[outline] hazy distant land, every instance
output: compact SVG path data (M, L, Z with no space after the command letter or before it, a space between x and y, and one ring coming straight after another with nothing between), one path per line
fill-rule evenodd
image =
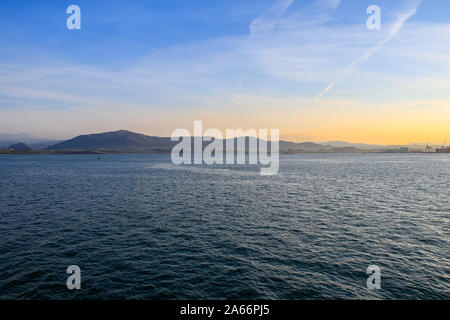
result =
M124 130L86 135L81 135L71 139L63 141L36 139L25 134L13 136L14 135L0 135L0 150L0 154L87 154L112 153L170 153L172 149L178 142L172 141L170 137L163 137L149 136ZM415 145L413 146L390 146L374 145L358 143L350 143L342 141L332 141L323 143L303 142L293 142L280 140L279 145L280 153L287 154L310 153L394 153L423 152L427 151L426 146ZM250 137L246 137L246 144L248 147L249 139L257 139ZM205 146L210 142L204 142ZM9 141L4 139L9 137Z

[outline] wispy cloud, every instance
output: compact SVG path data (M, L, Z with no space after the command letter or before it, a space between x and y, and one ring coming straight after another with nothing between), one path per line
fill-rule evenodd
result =
M416 14L419 7L423 0L417 0L414 6L406 11L400 14L395 22L391 27L387 36L373 47L368 50L362 55L352 62L342 73L342 75L350 74L351 73L360 66L366 62L377 52L389 41L398 34L404 25L406 21ZM333 81L321 92L315 97L316 101L326 94L336 85L337 81Z
M339 6L342 1L343 0L317 0L315 4L322 7L326 8L335 9Z
M262 15L256 18L250 23L249 27L251 36L260 33L271 31L275 28L277 23L285 11L293 4L295 0L276 0L275 4L264 12Z

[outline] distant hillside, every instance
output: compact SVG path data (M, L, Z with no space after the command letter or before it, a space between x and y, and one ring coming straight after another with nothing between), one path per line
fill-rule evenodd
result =
M161 137L149 136L124 130L118 131L85 135L81 135L69 140L58 143L48 147L45 150L53 152L74 152L91 151L121 153L144 153L159 152L163 153L170 152L178 142L172 142L170 137ZM355 147L351 144L343 142L337 145L327 145L309 142L298 143L280 140L279 145L279 149L281 153L314 153L321 152L325 153L332 152L346 153L353 152L361 152L361 149ZM248 151L249 141L257 138L252 138L246 137L246 149ZM204 142L203 147L209 144L209 142ZM226 150L226 145L224 140L224 150Z
M15 152L28 152L32 150L29 146L23 143L18 143L16 144L11 145L6 149L8 149Z
M121 153L170 153L175 145L179 143L176 141L172 142L170 137L163 137L149 136L124 130L95 134L81 135L69 140L63 141L50 141L31 137L25 134L16 135L0 134L0 138L11 139L24 139L29 141L0 141L0 154L20 153L41 154L74 154ZM307 153L356 153L361 152L382 153L387 152L392 153L419 152L423 152L425 147L420 145L398 146L388 146L374 145L359 143L350 143L343 141L332 141L320 143L306 142L299 143L279 140L279 149L280 153L288 154ZM249 152L250 141L257 142L259 139L252 137L245 137L245 151ZM224 152L227 152L228 144L229 140L223 140ZM203 141L203 149L211 143L207 141ZM194 150L193 140L190 150ZM271 149L269 142L268 151ZM238 144L235 142L235 150Z
M72 139L47 147L46 150L59 151L91 150L95 150L107 152L145 152L170 151L177 142L172 142L170 138L148 136L124 130L111 132L78 136Z
M44 149L49 146L60 142L60 140L52 140L34 137L29 135L25 133L19 134L10 134L0 133L0 149L6 148L11 145L20 143L24 143L31 147L34 150L40 150Z
M320 143L327 146L330 146L336 148L350 148L352 147L364 150L379 149L383 148L385 146L372 144L356 143L351 143L343 141L330 141L326 142Z
M297 152L326 152L333 148L332 147L310 142L297 143L280 140L280 150L286 151Z
M170 152L177 142L172 142L169 137L157 137L140 134L124 130L119 131L78 136L72 139L47 147L46 150L53 151L88 151L95 150L105 152L119 152L123 153L130 152ZM296 153L301 152L324 152L331 151L332 147L309 142L301 143L297 143L285 141L280 141L280 151ZM248 146L249 137L246 137L246 145ZM204 145L210 144L205 142Z

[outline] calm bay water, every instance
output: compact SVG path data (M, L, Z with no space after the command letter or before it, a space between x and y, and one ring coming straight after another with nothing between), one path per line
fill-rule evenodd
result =
M0 299L299 299L369 298L398 299L450 299L450 157L446 155L298 155L282 156L278 176L261 177L257 166L173 166L168 155L104 155L101 160L91 155L0 156ZM81 268L82 290L70 291L66 288L67 266L76 264ZM381 267L381 290L371 291L366 288L366 269L371 263Z

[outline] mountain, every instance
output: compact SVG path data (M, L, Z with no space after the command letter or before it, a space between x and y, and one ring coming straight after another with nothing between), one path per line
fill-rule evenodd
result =
M62 142L62 140L44 140L46 141L36 142L32 142L27 144L34 150L44 150L48 147L56 144Z
M377 149L384 148L384 146L380 145L371 144L357 143L351 143L343 141L330 141L326 142L320 143L327 146L330 146L336 148L356 148L366 150Z
M0 138L9 138L31 140L31 142L23 141L18 141L24 145L17 145L18 142L7 143L6 141L0 141L0 151L10 153L12 144L16 144L17 148L32 148L26 152L39 153L96 153L100 152L113 153L170 153L178 141L171 141L171 137L163 137L149 136L124 130L118 131L85 135L81 135L69 140L63 141L51 141L33 138L25 134L17 135L12 135L0 134ZM350 143L343 141L333 141L321 143L305 142L299 143L280 140L279 145L280 153L294 154L297 153L346 153L369 152L406 152L404 147L373 145L360 143ZM256 142L260 139L252 137L245 137L246 152L249 150L250 141ZM223 140L224 152L226 151L229 140ZM203 141L203 148L207 146L211 142ZM422 148L417 148L418 152L422 151ZM272 149L268 144L268 150ZM237 145L235 141L235 150ZM191 148L194 150L192 143Z
M28 152L32 150L29 146L23 143L18 143L9 146L8 149L14 152Z
M104 152L135 153L158 152L170 152L178 142L172 142L169 137L161 137L149 136L132 132L125 130L118 131L85 135L81 135L69 140L65 141L49 146L44 150L51 151L90 151L94 150ZM298 153L307 152L328 152L333 150L333 147L309 142L297 143L280 140L280 152ZM255 138L246 137L246 146L248 146L250 140ZM204 142L203 145L206 146L210 142Z
M46 148L45 151L56 152L84 152L89 151L119 153L150 153L154 152L169 153L178 142L172 140L168 137L163 137L149 136L124 130L118 131L78 136L72 139L57 143ZM315 153L319 152L324 153L344 153L367 152L382 152L390 149L386 147L366 144L350 143L342 141L338 141L322 143L305 142L299 143L279 140L279 149L281 153ZM246 151L250 142L259 139L252 137L245 137ZM211 142L203 142L204 147ZM227 148L224 139L224 151Z
M331 147L320 144L309 142L298 143L280 140L279 146L281 150L285 151L298 152L319 152L323 151L324 152L328 151L333 148Z
M47 147L45 150L54 151L81 151L96 150L106 152L118 152L122 153L131 152L143 153L148 152L163 152L170 151L177 142L172 142L170 138L148 136L124 130L109 132L96 134L82 135L66 141Z
M52 140L40 138L36 138L25 133L17 134L10 134L0 133L0 149L5 148L13 144L22 143L26 144L35 150L40 150L44 149L61 141L57 140Z

